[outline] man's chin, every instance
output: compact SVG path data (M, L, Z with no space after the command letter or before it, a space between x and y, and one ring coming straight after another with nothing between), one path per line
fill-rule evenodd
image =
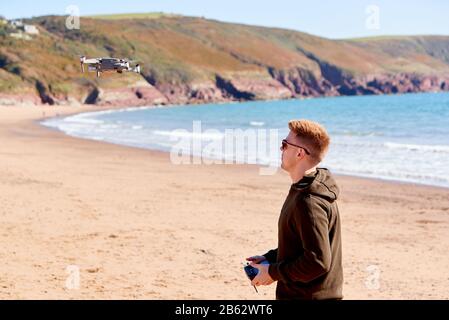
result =
M280 168L287 173L289 173L289 171L285 164L282 162L281 163Z

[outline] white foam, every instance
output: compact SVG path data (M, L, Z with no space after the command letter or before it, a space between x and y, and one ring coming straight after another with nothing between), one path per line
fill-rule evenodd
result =
M250 124L252 126L262 126L266 123L265 122L257 121L250 121L249 125Z
M330 132L331 136L338 136L357 137L363 137L367 136L370 137L379 136L383 136L384 134L383 132L373 131L359 131L343 130L345 131L340 131Z
M68 117L63 119L64 122L72 123L70 122L77 123L96 124L103 124L104 122L105 121L95 119L91 119L86 117L81 117L71 116L73 117Z
M405 144L389 142L384 142L384 146L391 149L399 149L411 151L419 151L432 152L445 153L449 153L449 146L441 145L427 145L409 144Z
M119 125L115 124L102 124L101 123L100 128L105 129L114 129L119 128Z
M184 138L184 137L197 139L212 140L220 140L224 138L224 134L223 133L201 132L200 133L190 132L186 130L174 130L170 131L160 130L155 130L151 132L157 135Z

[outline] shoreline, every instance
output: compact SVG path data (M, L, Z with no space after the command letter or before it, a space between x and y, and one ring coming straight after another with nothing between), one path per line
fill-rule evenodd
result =
M153 106L131 107L113 107L109 108L105 107L97 107L93 110L83 111L65 114L60 116L40 118L35 120L36 124L49 130L52 130L74 138L96 141L114 145L134 148L169 154L169 152L162 150L133 146L101 140L97 140L90 138L86 138L70 135L59 129L45 126L40 122L56 118L64 118L70 116L81 114L88 114L102 112L128 110L138 110L143 108L148 109L178 107L182 105L166 105L162 106L158 105ZM393 178L378 177L361 174L353 174L336 171L331 171L337 176L343 176L355 178L370 179L377 180L381 182L387 182L402 184L409 184L413 186L418 186L431 187L449 190L449 186L440 185L421 182L401 180ZM253 164L245 163L241 165L248 165L260 167L267 167L260 164ZM211 159L212 158L202 157L203 158Z
M1 259L0 298L7 299L274 299L274 286L261 287L257 295L249 284L241 268L245 257L255 254L261 254L277 245L277 217L290 184L288 176L281 171L270 177L257 175L259 166L250 164L177 166L170 163L167 153L73 137L40 125L43 110L47 118L58 113L63 116L88 111L102 111L105 107L0 107L0 195L2 222L0 229ZM345 283L344 299L447 299L449 259L447 252L449 225L449 206L448 191L444 188L341 175L335 175L342 192L339 202L342 224ZM80 289L66 288L67 266L78 266L80 274ZM374 265L380 270L379 287L372 288L368 282L371 275L367 268Z

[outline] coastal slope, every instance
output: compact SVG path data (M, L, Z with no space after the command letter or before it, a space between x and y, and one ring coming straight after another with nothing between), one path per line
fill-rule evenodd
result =
M28 40L10 36L17 32L8 26L0 25L0 104L58 104L133 105L196 103L266 99L282 99L304 97L445 91L449 90L449 36L407 36L336 40L328 39L297 31L230 23L196 17L161 14L137 14L88 17L81 17L80 29L69 30L66 26L66 16L43 16L24 20L29 24L36 26L40 34L29 36ZM136 59L142 66L142 74L105 74L98 80L94 74L80 74L79 55L94 57L109 56Z

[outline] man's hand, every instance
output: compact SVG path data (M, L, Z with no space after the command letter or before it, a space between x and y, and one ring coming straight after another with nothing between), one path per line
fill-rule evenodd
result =
M269 266L269 264L257 264L251 261L250 265L258 269L258 273L256 277L251 281L252 286L268 285L272 284L274 281L271 277L268 272Z
M254 256L246 258L246 260L254 263L258 264L266 260L265 256L256 255L258 256Z

